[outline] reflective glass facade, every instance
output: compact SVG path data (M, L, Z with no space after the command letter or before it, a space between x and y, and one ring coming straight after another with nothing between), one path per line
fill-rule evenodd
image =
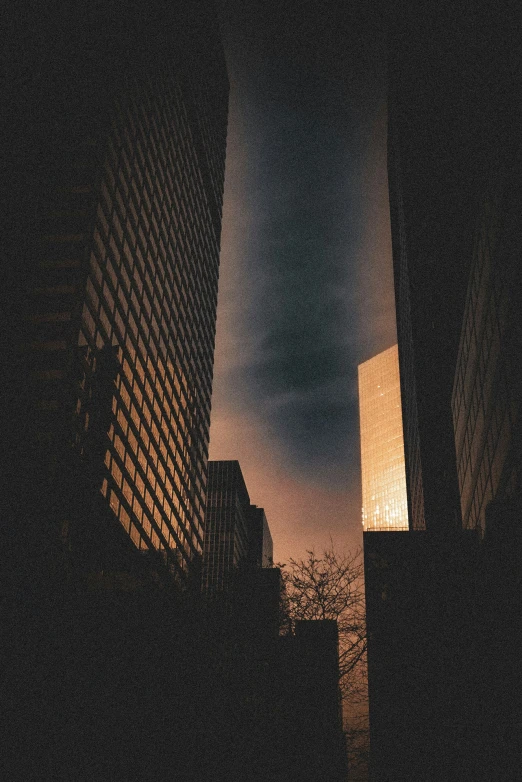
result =
M160 551L170 571L182 576L202 549L226 138L228 80L215 17L208 3L202 1L171 8L157 3L138 4L123 15L114 4L92 9L75 5L59 19L44 11L26 35L34 35L33 65L42 63L39 79L22 86L19 113L12 121L14 155L7 165L28 187L13 194L13 231L8 253L21 256L20 275L24 282L19 311L12 316L17 326L13 387L21 388L19 377L24 376L18 420L24 420L23 458L38 469L43 481L33 493L45 509L48 536L67 537L68 524L83 512L60 476L76 463L75 481L83 473L92 473L110 509L137 549ZM15 145L16 128L32 119L28 139ZM20 288L14 274L12 290Z
M364 530L408 530L408 516L399 370L397 344L396 345L358 366L362 485L362 517Z

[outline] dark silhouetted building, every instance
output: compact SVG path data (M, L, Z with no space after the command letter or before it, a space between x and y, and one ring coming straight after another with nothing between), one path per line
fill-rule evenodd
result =
M263 509L251 504L240 466L238 461L209 461L208 466L208 484L207 507L205 518L206 531L203 561L203 590L210 593L225 591L230 587L233 574L236 570L270 568L273 563L273 544L267 520Z
M273 566L273 542L264 509L251 504L248 514L248 533L249 537L248 556L249 562L253 565L259 568L267 568Z
M488 510L493 499L498 509L501 502L512 500L519 504L522 488L522 428L520 412L522 400L522 377L520 357L522 353L522 169L516 157L503 150L491 175L480 206L457 363L452 402L463 524L465 528L478 530L482 536L487 529Z
M427 531L410 532L368 532L364 534L366 596L368 643L370 742L370 778L376 782L467 780L479 779L477 720L483 707L476 681L477 668L474 577L478 561L478 540L473 533L456 532L452 535L439 536Z
M3 340L8 364L1 402L10 415L3 446L11 464L5 476L10 486L6 546L31 572L44 557L42 572L49 578L49 562L71 555L85 563L89 547L93 569L108 568L102 557L111 537L128 550L153 553L182 582L202 551L227 120L228 82L216 16L209 2L170 3L154 2L45 4L25 15L24 4L13 3L3 34L6 45L4 97L1 198L5 229L2 235L7 324Z
M227 589L234 569L247 560L248 550L248 515L250 507L250 501L239 463L235 461L211 461L208 465L208 486L206 520L206 531L203 560L203 589L208 592L219 592Z
M10 488L2 496L2 709L6 719L2 774L27 779L168 779L175 771L188 780L196 761L191 741L200 729L207 641L190 589L192 574L198 586L202 553L228 103L228 81L215 8L207 0L39 4L7 1L2 13L2 133L0 191L2 215L2 387L4 484Z
M290 782L319 782L326 778L340 782L346 778L346 747L340 705L337 622L331 621L296 622L295 633L281 636L281 571L272 566L273 544L264 510L251 504L239 461L209 461L208 468L208 497L202 585L204 612L203 624L209 640L204 644L204 728L198 748L197 767L212 768L212 778L239 780L247 778L257 782L284 779Z
M522 444L522 375L520 357L522 353L522 170L519 146L521 122L514 105L512 130L492 162L490 178L483 192L479 211L452 399L463 524L482 538L475 617L476 621L477 674L474 686L481 698L481 708L476 717L476 732L480 739L480 771L487 779L509 779L522 760L519 726L522 719L522 668L519 651L522 634Z
M347 774L346 740L343 732L339 678L338 629L336 620L309 620L296 622L295 636L281 639L280 662L280 685L283 697L281 701L279 734L276 745L287 741L287 748L280 753L284 761L281 769L291 781L316 782L326 779L336 782L345 782Z
M517 659L520 639L520 552L521 378L519 360L521 344L520 183L521 77L522 69L514 3L492 9L485 3L442 2L435 6L397 3L390 17L388 158L393 255L410 532L364 534L367 614L372 781L510 779L520 764L520 739L522 667Z
M204 646L205 671L204 726L196 760L197 767L212 768L211 778L231 780L319 782L326 778L335 782L345 782L347 770L347 755L341 712L337 622L328 620L296 622L295 633L281 636L281 571L273 566L273 543L264 510L251 504L239 461L208 462L208 496L202 582L205 627L209 637Z
M397 4L389 28L388 162L394 272L410 524L412 529L458 529L461 522L451 408L451 399L477 213L478 197L487 179L490 153L498 135L499 86L507 71L497 46L502 46L498 20L470 11L463 3L442 2L435 7L427 4Z

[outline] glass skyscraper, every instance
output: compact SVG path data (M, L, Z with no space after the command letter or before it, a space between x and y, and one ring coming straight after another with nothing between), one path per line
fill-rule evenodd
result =
M364 530L408 530L408 519L400 383L397 344L358 366L362 486L362 518Z
M228 81L217 21L209 2L165 3L155 1L131 5L70 3L56 12L45 6L28 22L15 13L7 37L10 56L6 79L14 109L5 121L10 143L4 145L2 194L8 218L2 249L8 266L9 350L7 392L13 414L8 440L15 464L11 472L13 527L37 550L70 546L72 529L88 527L92 510L81 482L103 495L108 508L136 549L159 552L169 571L183 580L193 559L202 551L228 102Z

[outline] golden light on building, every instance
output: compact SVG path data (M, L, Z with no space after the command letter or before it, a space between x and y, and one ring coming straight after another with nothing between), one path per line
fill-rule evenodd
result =
M398 353L396 345L358 366L362 486L362 519L364 530L408 530L408 516L402 417Z

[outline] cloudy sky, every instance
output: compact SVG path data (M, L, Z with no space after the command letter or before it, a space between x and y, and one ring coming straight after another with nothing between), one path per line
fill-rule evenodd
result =
M276 561L302 556L311 546L319 550L332 538L336 546L353 548L361 543L359 442L357 402L357 365L396 342L386 170L386 126L384 38L375 2L335 3L331 0L223 0L220 9L231 86L210 454L211 459L239 459L252 502L264 507L272 532Z

